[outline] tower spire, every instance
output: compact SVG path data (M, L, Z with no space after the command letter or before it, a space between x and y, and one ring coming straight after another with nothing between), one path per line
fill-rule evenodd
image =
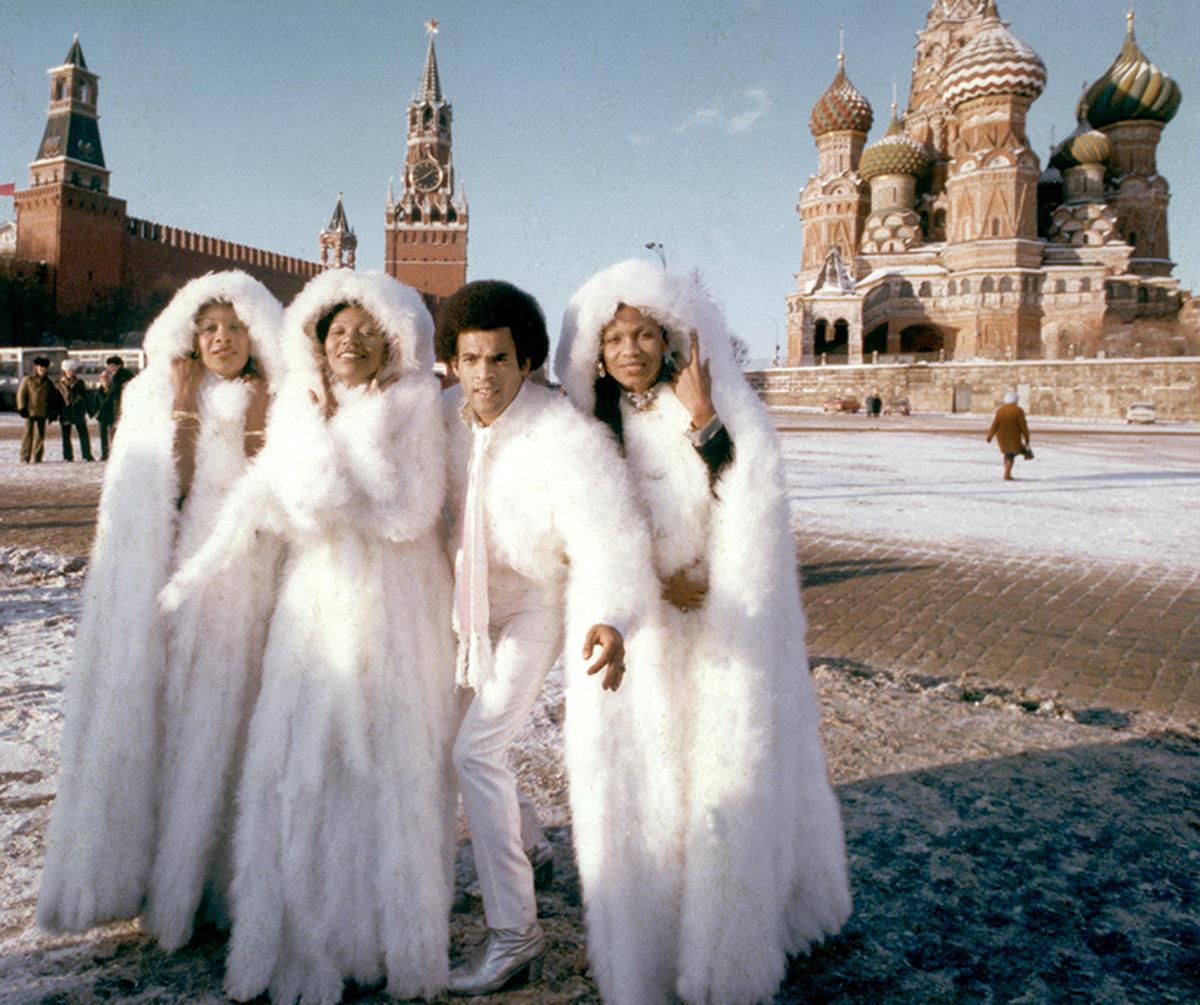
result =
M321 232L319 236L321 265L326 269L346 268L355 269L357 238L348 222L343 203L343 193L339 192L336 204L327 226Z
M84 70L88 69L83 54L77 31L73 37L73 42L64 61L64 65L72 65Z
M434 43L434 38L438 31L438 20L432 18L424 24L429 36L429 41L426 59L419 90L416 98L417 102L428 102L439 103L443 101Z

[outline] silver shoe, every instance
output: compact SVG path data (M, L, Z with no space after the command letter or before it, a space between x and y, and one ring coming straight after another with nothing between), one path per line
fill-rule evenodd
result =
M505 988L539 980L541 976L545 939L541 926L535 922L524 929L491 929L483 951L477 959L454 968L449 975L448 989L451 994L469 996L489 994Z
M535 890L543 891L552 888L554 877L554 867L553 848L549 841L542 837L530 848L524 849L533 871ZM474 899L482 899L481 887L477 878L467 886L464 892L467 897Z

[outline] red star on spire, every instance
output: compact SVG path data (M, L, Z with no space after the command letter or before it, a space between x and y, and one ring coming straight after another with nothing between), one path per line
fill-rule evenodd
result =
M424 25L428 32L432 35L437 34L439 24L438 20L430 18Z

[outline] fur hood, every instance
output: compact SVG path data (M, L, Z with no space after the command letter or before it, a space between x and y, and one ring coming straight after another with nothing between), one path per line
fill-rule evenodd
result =
M622 304L638 308L668 329L669 350L687 361L691 329L696 328L702 358L708 360L715 386L735 377L740 380L740 373L733 358L729 334L721 310L704 286L695 278L670 273L649 262L633 259L610 266L595 275L576 292L565 310L555 361L555 373L568 395L581 409L590 414L595 404L596 363L600 357L601 331Z
M315 325L328 309L341 302L354 304L369 312L383 328L387 339L388 357L378 376L382 379L394 374L405 375L416 372L431 372L433 360L433 321L420 293L380 271L359 272L347 269L330 269L313 278L289 306L284 316L284 349L289 375L315 385L319 380L317 363L321 350L316 340Z
M147 331L143 345L148 357L147 371L169 375L171 361L193 351L195 342L195 316L207 304L216 301L229 303L248 327L251 341L251 356L270 384L282 377L282 360L279 346L282 306L264 285L243 271L233 270L208 274L192 280L181 287Z

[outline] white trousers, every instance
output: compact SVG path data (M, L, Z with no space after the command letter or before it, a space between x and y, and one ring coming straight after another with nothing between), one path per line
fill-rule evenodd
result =
M532 869L524 850L540 838L540 829L531 800L518 798L515 777L507 765L507 749L527 720L543 684L562 648L562 613L560 605L548 605L537 590L496 592L492 595L490 626L493 645L493 671L470 701L454 744L453 757L468 823L488 928L525 928L536 921L537 912Z

